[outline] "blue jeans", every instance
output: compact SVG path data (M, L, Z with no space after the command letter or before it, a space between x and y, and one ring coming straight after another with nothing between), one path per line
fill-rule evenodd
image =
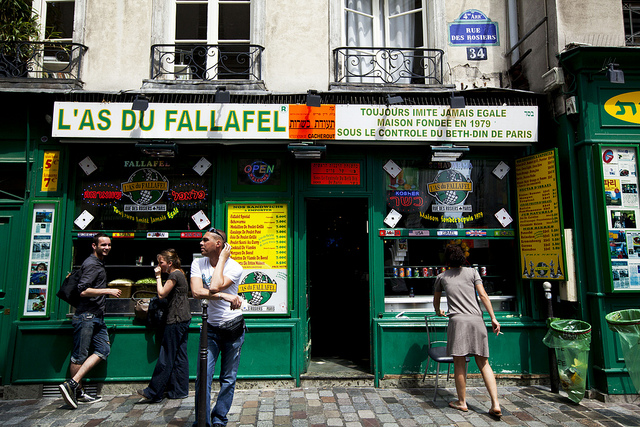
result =
M189 390L189 364L187 350L188 331L190 320L189 321L170 324L165 325L159 356L149 385L144 391L145 395L154 401L159 401L163 399L165 391L168 393L168 397L173 399L187 397Z
M90 348L92 345L94 353L103 360L106 360L110 352L110 346L108 333L106 325L103 319L95 316L95 314L86 312L78 315L74 314L72 318L72 325L74 329L73 338L73 350L71 356L71 362L78 365L82 365L88 357Z
M208 324L208 343L207 366L206 410L210 415L210 424L219 423L226 425L228 421L227 415L232 404L235 389L236 379L240 358L241 348L244 342L245 336L244 331L241 336L234 341L223 341L216 332ZM213 410L210 410L211 398L211 389L216 361L219 355L221 355L220 384L220 390ZM196 406L196 424L198 419L199 388L200 378L200 363L198 363L198 372L195 385L196 389L196 394L195 398Z

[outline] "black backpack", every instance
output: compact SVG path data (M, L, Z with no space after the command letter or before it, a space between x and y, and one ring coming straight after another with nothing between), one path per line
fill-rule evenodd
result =
M78 284L82 275L82 269L78 268L69 273L63 282L59 290L56 295L61 299L69 304L74 307L78 306L81 300L80 292L78 290Z

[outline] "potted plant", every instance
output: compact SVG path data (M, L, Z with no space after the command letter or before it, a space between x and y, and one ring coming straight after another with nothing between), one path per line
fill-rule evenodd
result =
M28 44L21 44L38 38L39 34L38 16L32 11L31 5L31 1L23 0L0 0L0 77L22 77L26 75L27 71L27 63L31 55L32 47Z

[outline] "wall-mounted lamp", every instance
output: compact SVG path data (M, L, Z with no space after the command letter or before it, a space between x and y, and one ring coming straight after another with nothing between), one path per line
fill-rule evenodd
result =
M320 107L321 105L321 96L319 95L318 94L316 90L308 90L308 92L306 98L306 105L310 107Z
M404 100L401 96L388 94L386 100L386 104L389 105L393 105L402 103Z
M431 146L432 154L431 162L453 162L459 160L465 152L469 151L469 146L458 146L451 144L444 144L437 146Z
M608 66L606 73L607 78L608 78L611 83L615 83L624 84L625 82L624 78L624 74L622 70L617 69L615 68L619 66L619 64L615 63L609 63Z
M217 88L215 95L215 100L214 98L215 103L229 103L230 101L230 92L227 91L225 86L222 86Z
M145 142L138 142L135 146L144 154L152 157L167 158L171 157L175 157L178 151L178 147L176 143L168 143L160 141L154 141L149 143Z
M466 105L464 96L460 95L455 95L452 91L450 99L450 107L453 108L465 108Z
M149 104L149 100L143 95L136 95L133 101L131 109L135 111L146 111L148 108Z
M326 151L326 145L316 145L304 143L292 143L288 145L289 151L293 154L295 159L319 159L323 156Z

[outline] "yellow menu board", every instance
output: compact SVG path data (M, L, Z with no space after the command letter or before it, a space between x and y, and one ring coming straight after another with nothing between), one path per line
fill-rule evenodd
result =
M288 249L288 209L286 204L242 204L228 204L228 241L232 247L232 256L244 269L243 277L239 285L239 294L248 302L242 309L248 312L265 314L286 313L288 308L288 275L287 271Z
M521 264L522 268L522 278L527 279L556 280L566 280L566 269L563 248L563 228L561 218L561 209L558 192L556 150L551 150L516 160L516 175Z
M228 210L228 240L233 248L233 258L246 269L251 268L274 269L287 268L287 206L283 204L230 204Z

